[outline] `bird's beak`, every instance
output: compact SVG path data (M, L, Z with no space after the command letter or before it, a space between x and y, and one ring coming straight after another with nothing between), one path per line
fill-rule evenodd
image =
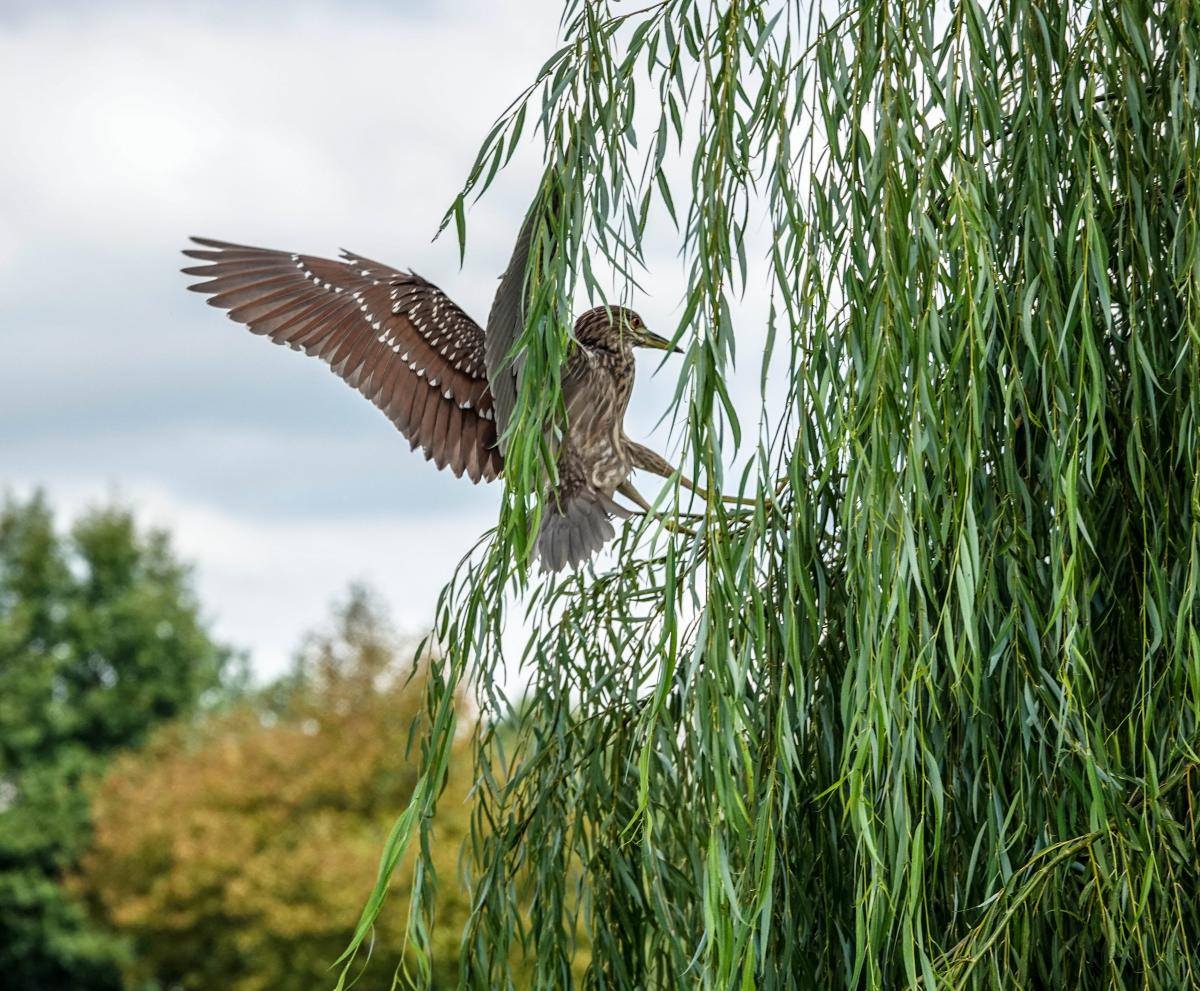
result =
M639 331L636 343L638 346L680 354L684 353L681 348L676 347L668 340L655 334L644 328Z

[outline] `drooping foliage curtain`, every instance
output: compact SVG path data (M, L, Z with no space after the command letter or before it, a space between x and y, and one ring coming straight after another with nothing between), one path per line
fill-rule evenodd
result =
M531 131L545 149L544 216L530 274L531 305L520 409L528 425L552 415L573 293L598 290L594 259L636 278L648 228L674 230L687 276L677 417L684 469L755 502L746 508L674 494L659 507L682 527L628 526L613 561L557 581L526 571L525 556L545 465L537 429L523 427L506 468L509 490L498 528L465 563L441 602L423 751L427 772L384 857L422 857L455 727L452 690L470 681L481 706L474 830L462 865L475 903L463 943L462 986L562 988L1187 988L1200 982L1200 855L1197 851L1200 708L1200 8L1188 2L996 0L809 3L672 0L647 6L569 0L563 19L564 46L497 125L450 216L464 229L466 207ZM762 403L741 409L725 386L734 358L762 365ZM440 877L416 884L410 936L423 949ZM502 625L529 609L534 632L520 657L502 657ZM498 693L500 666L521 664L530 688L517 706ZM767 335L738 324L739 300L767 294ZM382 908L382 882L363 920Z

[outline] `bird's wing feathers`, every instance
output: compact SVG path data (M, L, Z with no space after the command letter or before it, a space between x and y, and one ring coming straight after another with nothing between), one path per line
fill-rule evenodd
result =
M534 226L538 213L536 201L524 220L508 265L502 276L488 316L484 338L484 360L493 396L497 432L502 452L508 447L505 435L515 406L521 357L509 355L525 328L525 275L530 252Z
M199 247L184 253L205 263L183 270L206 280L189 288L210 295L209 304L228 310L231 318L274 341L322 358L332 370L374 403L427 458L461 476L465 472L473 481L490 480L502 473L502 457L497 445L493 398L488 386L483 330L437 287L418 276L345 252L341 261L193 238Z

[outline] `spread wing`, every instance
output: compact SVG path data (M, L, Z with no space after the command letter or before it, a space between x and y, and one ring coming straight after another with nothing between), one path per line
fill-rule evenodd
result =
M495 479L502 471L502 454L497 447L493 399L488 384L483 330L437 287L411 272L405 273L345 251L340 261L194 238L199 247L183 253L205 263L182 270L205 280L188 288L210 295L209 304L228 310L229 317L276 342L321 358L343 379L373 402L428 459L474 481Z
M492 389L497 433L502 452L508 445L504 437L516 402L517 378L520 366L520 356L509 357L513 346L524 330L525 320L525 275L530 249L533 228L537 215L536 202L524 220L508 265L502 276L488 316L485 338L484 361Z
M502 452L507 446L505 436L516 402L518 376L523 360L522 354L512 355L514 345L524 331L526 316L526 273L535 227L541 211L545 210L552 218L561 204L561 194L555 188L544 198L539 194L534 200L524 220L507 267L501 278L486 324L484 362L493 395L497 433Z

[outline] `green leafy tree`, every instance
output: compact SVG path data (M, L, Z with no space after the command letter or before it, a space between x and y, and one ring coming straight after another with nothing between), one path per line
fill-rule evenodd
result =
M66 537L58 532L45 500L38 495L25 502L7 500L0 511L0 970L5 988L17 991L119 989L122 944L91 926L84 911L60 884L88 841L91 826L87 780L116 753L141 743L154 725L194 710L205 694L218 688L231 655L210 638L201 619L187 569L175 557L164 533L139 533L129 511L101 509L80 517Z
M505 759L506 775L480 773L467 865L474 883L461 985L511 988L510 949L532 958L537 989L568 987L581 935L591 946L586 988L1182 988L1200 985L1200 864L1196 811L1200 793L1200 13L1195 4L1129 0L836 0L832 3L672 0L642 5L566 0L563 45L487 138L463 195L483 191L532 121L547 165L533 237L523 375L505 471L509 491L497 530L467 562L441 601L423 774L384 858L385 868L428 832L455 739L454 692L469 680L492 726L509 716L495 680L510 589L526 595L536 632L522 653L531 691L506 733L480 737L478 767ZM685 349L675 420L688 473L757 498L746 512L669 489L662 507L691 513L692 534L626 526L616 562L562 578L529 576L525 564L543 462L540 426L560 401L555 383L576 290L599 293L603 264L636 275L645 233L673 225L687 277L678 337ZM737 343L763 381L760 403L737 402L728 385ZM412 943L427 952L434 886L424 879L413 891ZM739 298L765 292L766 337L745 322ZM381 908L381 884L363 916L360 940ZM516 890L526 875L535 893L528 917ZM450 212L461 237L466 218L462 197Z
M331 963L357 919L362 892L376 876L378 849L397 808L410 795L418 770L405 756L412 721L420 716L423 692L378 607L362 589L355 589L337 611L331 630L309 637L293 675L245 703L204 721L175 723L156 734L147 746L114 762L95 799L95 837L74 886L113 929L128 938L133 952L125 970L131 986L175 988L184 991L267 991L328 986ZM450 779L428 853L444 881L441 925L431 935L438 986L452 986L468 903L457 890L456 860L468 827L469 759ZM375 949L355 984L366 991L390 989L401 960L403 920L385 919L375 934Z

